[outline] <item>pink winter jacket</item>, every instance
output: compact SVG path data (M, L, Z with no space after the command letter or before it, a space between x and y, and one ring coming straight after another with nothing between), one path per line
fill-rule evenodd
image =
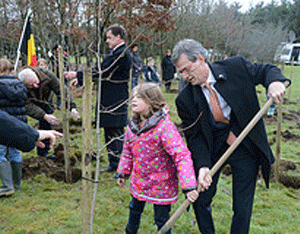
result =
M178 199L178 178L180 181L182 190L196 189L197 184L190 152L187 148L176 127L172 122L169 115L167 113L165 118L161 119L156 126L140 134L139 136L133 133L127 125L127 130L123 150L118 168L118 173L123 174L128 177L131 173L131 178L130 189L131 193L136 199L156 204L163 205L175 203Z

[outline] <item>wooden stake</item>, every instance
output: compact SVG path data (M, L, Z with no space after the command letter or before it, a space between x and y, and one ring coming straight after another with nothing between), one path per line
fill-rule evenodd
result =
M92 125L91 127L92 119L92 73L91 69L84 70L83 98L83 104L82 127L82 177L84 178L82 181L83 188L82 207L82 234L89 234L92 227L89 226L90 219L91 201L91 179L92 145Z
M279 167L280 163L281 147L281 135L282 117L282 101L281 101L278 106L277 111L277 126L276 143L276 152L275 157L276 155L275 168L275 180L278 184L279 180Z
M291 83L292 82L293 74L294 60L294 56L291 61L291 65L290 76ZM291 87L290 85L288 95L288 99L290 102L291 96L291 89L292 85Z
M72 179L72 174L70 164L70 156L69 135L69 111L67 110L66 103L66 96L63 69L64 64L63 63L63 50L62 46L59 46L58 51L58 58L60 82L61 103L62 105L62 112L63 122L62 120L64 139L64 151L65 171L65 175L66 181L67 183L71 183Z

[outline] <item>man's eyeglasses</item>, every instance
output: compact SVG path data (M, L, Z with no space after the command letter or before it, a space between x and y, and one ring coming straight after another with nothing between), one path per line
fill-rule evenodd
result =
M190 62L190 64L186 67L179 71L179 74L183 76L189 75L190 73L194 71L197 67L198 66L195 66L196 61L194 62Z

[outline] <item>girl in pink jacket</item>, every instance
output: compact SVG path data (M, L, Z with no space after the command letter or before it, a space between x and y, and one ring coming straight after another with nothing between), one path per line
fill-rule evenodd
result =
M171 205L177 201L178 189L178 179L180 182L182 191L186 194L187 198L192 202L196 200L198 196L196 189L197 184L190 153L175 126L172 122L168 113L168 109L165 105L165 99L158 85L151 83L143 83L134 88L131 109L133 114L128 123L123 150L117 172L118 184L123 187L125 184L125 180L131 176L130 191L133 198L129 205L129 220L126 227L126 233L137 233L139 227L141 215L143 211L146 201L154 204L155 222L159 231L168 220L170 216Z

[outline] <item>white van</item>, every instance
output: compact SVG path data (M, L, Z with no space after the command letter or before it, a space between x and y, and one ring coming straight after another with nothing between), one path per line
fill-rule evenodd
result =
M300 60L299 56L300 50L300 43L294 43L296 44L288 43L287 44L283 46L280 57L280 61L285 63L286 64L291 64L292 59L294 59L294 65L300 65Z

